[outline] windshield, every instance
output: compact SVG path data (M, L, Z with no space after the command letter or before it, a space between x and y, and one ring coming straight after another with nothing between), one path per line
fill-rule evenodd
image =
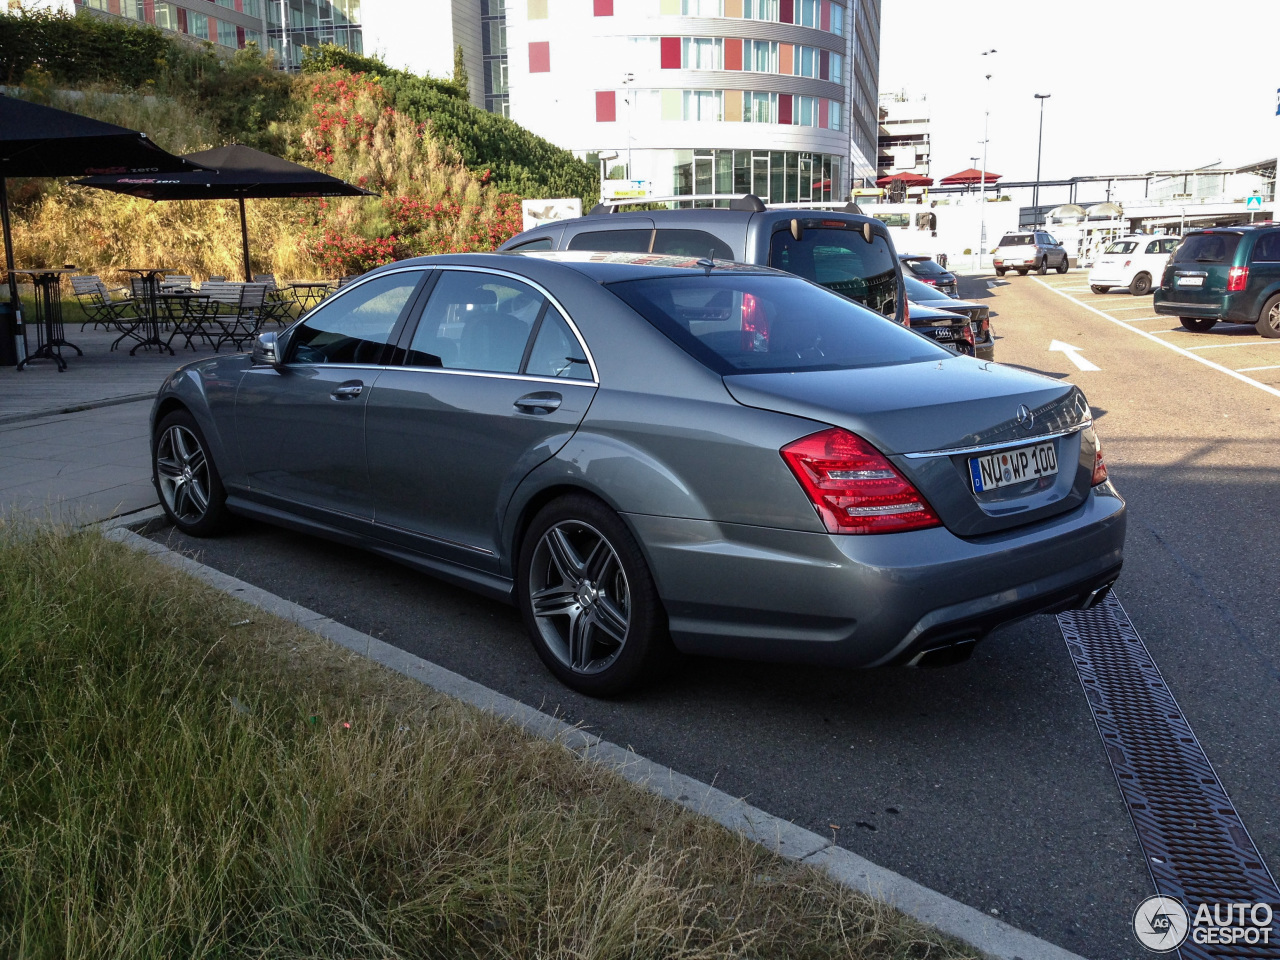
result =
M1110 254L1130 254L1136 249L1137 243L1133 241L1118 241L1111 244L1106 248L1105 253Z
M1003 237L998 245L1002 247L1011 246L1034 245L1035 241L1031 234L1010 234Z
M891 321L818 286L796 278L779 276L710 274L616 282L607 287L691 356L723 376L733 373L847 369L949 358L952 354Z
M1223 233L1190 234L1175 251L1174 262L1203 262L1212 263L1231 261L1241 238L1241 234Z
M873 234L869 244L864 238L861 230L805 227L800 240L795 240L789 231L775 232L770 239L770 266L816 282L887 316L895 316L898 299L898 275L893 252L883 237Z

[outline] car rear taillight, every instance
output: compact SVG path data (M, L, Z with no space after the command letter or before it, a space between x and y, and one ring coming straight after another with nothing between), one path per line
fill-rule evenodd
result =
M742 340L742 350L750 352L768 352L769 326L767 317L759 305L755 296L745 292L742 297L741 318Z
M878 450L859 436L840 428L831 428L797 440L781 449L780 453L801 484L830 533L871 534L899 532L939 526L941 521L916 488L900 474Z
M1104 461L1102 448L1099 440L1096 447L1095 460L1092 477L1092 485L1096 486L1104 482L1108 479L1108 471Z
M936 285L937 281L933 279L925 278L919 278L925 283L931 285Z
M1240 267L1230 267L1228 275L1227 292L1237 292L1244 291L1247 285L1249 270L1249 266L1242 266Z

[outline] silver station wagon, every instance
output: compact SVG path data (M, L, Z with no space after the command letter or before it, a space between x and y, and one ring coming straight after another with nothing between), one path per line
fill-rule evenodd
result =
M345 288L280 334L262 334L250 355L211 357L180 368L161 387L153 411L153 474L166 514L185 533L213 536L236 514L353 544L520 607L539 656L565 684L594 696L616 695L650 676L673 652L848 666L953 663L993 628L1029 615L1090 605L1104 595L1121 570L1126 507L1108 479L1088 403L1073 385L955 354L812 282L765 267L671 255L585 252L435 256L380 267Z

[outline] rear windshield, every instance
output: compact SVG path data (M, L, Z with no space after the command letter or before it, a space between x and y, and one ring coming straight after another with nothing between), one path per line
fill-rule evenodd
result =
M862 368L951 357L951 353L885 318L813 284L791 277L712 274L616 282L607 287L690 355L719 374Z
M1133 241L1118 241L1113 243L1106 248L1105 253L1110 254L1130 254L1136 249L1137 243Z
M1235 252L1241 238L1241 234L1223 233L1203 233L1188 235L1174 253L1174 262L1194 262L1211 263L1230 262L1234 257Z
M927 284L913 277L907 276L904 281L907 299L914 302L918 301L922 302L946 300L951 300L933 285Z
M772 234L770 249L770 266L816 282L844 296L857 301L884 315L893 316L897 310L898 290L898 273L893 252L883 237L873 234L870 243L865 240L861 231L835 228L806 228L797 242L788 230Z
M1007 246L1035 245L1035 241L1033 235L1029 234L1010 234L1003 237L998 245L1002 247Z
M940 277L948 273L935 262L931 260L913 260L905 262L911 271L919 276L935 276Z

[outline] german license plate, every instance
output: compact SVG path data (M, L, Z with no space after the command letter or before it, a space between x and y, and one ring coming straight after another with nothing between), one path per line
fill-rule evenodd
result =
M1204 278L1197 276L1191 276L1187 277L1176 277L1176 284L1181 287L1202 287L1204 283Z
M974 492L983 492L1010 485L1057 474L1058 470L1055 445L1051 442L1001 451L980 457L970 458L969 465Z

